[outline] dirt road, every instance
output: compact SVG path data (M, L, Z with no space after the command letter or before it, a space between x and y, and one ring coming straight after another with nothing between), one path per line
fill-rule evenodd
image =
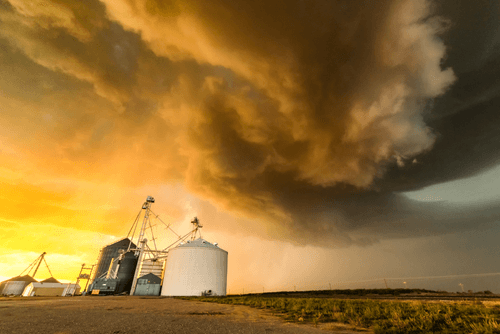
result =
M309 324L297 324L287 323L269 312L244 306L215 304L156 297L88 297L63 297L45 298L41 297L21 298L0 298L0 334L46 334L71 334L104 333L114 334L185 333L318 333L329 333ZM346 331L336 331L336 333L350 333Z

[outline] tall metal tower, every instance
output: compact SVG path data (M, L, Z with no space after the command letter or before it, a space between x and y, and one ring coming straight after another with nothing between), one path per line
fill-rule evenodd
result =
M135 251L135 255L139 255L143 252L147 239L144 238L148 224L150 225L149 218L151 206L151 204L155 202L154 198L152 196L148 196L142 207L143 210L145 210L143 221L139 235L138 239L139 243L138 242L139 246ZM154 238L153 241L154 243Z
M44 252L27 267L20 275L20 276L23 275L24 272L27 271L27 275L29 275L32 270L34 270L32 277L34 278L43 260L52 278L53 276L47 263L45 259L46 252Z
M148 241L145 237L147 228L149 227L151 231L152 239L154 246L154 251L157 251L156 246L156 242L153 234L152 229L151 223L149 219L151 210L151 205L156 201L152 196L148 196L142 207L141 211L144 210L144 214L141 228L139 232L137 247L135 249L131 249L133 234L131 238L131 242L127 251L134 250L137 257L138 255L138 260L136 268L134 275L132 286L130 292L131 296L134 293L143 260L147 245L147 241ZM133 226L134 230L134 235L138 224L140 212Z

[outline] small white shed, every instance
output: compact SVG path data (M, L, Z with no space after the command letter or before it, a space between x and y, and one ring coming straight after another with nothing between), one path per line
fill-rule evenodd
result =
M63 296L72 295L74 291L76 295L79 293L81 289L79 285L70 283L52 283L34 282L27 285L22 295L26 297L31 296Z

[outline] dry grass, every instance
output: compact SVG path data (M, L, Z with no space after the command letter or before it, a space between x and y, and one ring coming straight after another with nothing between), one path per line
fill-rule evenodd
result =
M238 297L190 297L186 299L227 304L247 305L258 308L268 309L278 313L286 320L300 323L307 322L337 330L341 329L358 330L371 330L378 333L500 333L500 302L467 301L461 302L389 301L332 299L328 298L271 298L259 296L240 296Z

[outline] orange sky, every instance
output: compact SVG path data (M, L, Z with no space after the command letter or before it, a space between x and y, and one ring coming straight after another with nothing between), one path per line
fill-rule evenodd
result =
M94 0L79 2L60 0L8 0L0 2L0 236L0 279L18 275L44 250L55 278L74 281L82 263L95 263L100 247L125 236L147 195L157 198L153 210L180 232L188 232L190 219L198 215L204 226L203 235L229 252L229 287L233 292L247 286L249 290L326 287L330 281L355 280L386 276L420 276L428 257L417 258L414 253L437 246L433 238L489 228L498 218L492 198L463 205L435 196L424 187L473 176L493 166L486 160L460 171L455 167L469 160L450 150L463 130L447 137L451 130L438 120L454 112L461 93L453 85L460 85L461 62L447 63L448 54L454 55L445 39L450 28L447 12L430 0L306 2L293 1L284 8L281 1L226 1ZM459 261L450 263L443 257L441 266L426 269L426 274L443 274L439 270L464 271ZM475 143L483 135L464 139L464 143ZM482 101L479 92L468 105ZM407 191L422 191L413 197L403 194ZM414 259L411 267L400 256ZM433 198L432 204L419 198Z

